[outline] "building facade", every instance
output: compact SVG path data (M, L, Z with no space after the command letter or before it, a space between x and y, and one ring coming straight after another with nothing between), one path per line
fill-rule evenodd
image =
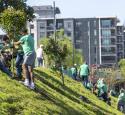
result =
M34 21L30 23L29 28L30 26L29 30L33 37L34 37L35 41L35 47L37 48L40 44L40 40L43 40L41 39L46 38L52 36L54 32L54 20L51 18L37 18L35 19L34 20ZM61 31L59 30L64 29L64 33L69 39L73 40L74 36L74 20L70 18L64 19L63 19L59 18L61 19L56 19L56 31Z
M121 59L125 57L124 51L125 53L124 42L125 42L124 37L124 27L121 25L117 25L118 21L117 17L95 17L93 18L56 18L56 31L59 31L60 29L64 29L65 35L69 37L72 41L75 48L82 52L82 53L84 60L86 60L89 65L95 64L98 65L115 65ZM36 49L39 45L39 43L42 38L45 38L51 36L54 32L54 15L50 15L53 14L53 7L47 6L49 8L36 8L35 6L35 12L38 13L39 16L36 17L33 22L29 24L29 30L34 37L35 41L35 43ZM50 9L48 10L44 11L46 10L44 9ZM42 11L43 9L43 13Z
M117 47L119 47L117 42L117 38L119 35L118 36L118 31L121 31L122 33L121 37L122 35L123 37L123 31L119 28L121 27L117 27L117 18L115 17L103 17L101 18L87 18L75 19L75 46L77 49L81 49L83 53L84 58L88 63L90 65L94 64L101 65L112 65L117 64L117 61L122 58L118 56L118 51L120 52ZM122 47L122 54L123 56L123 51L124 47ZM118 30L119 29L121 30Z
M125 53L125 49L124 38L124 26L122 24L118 24L117 27L117 62L119 62L121 58L122 60L125 56L124 57Z

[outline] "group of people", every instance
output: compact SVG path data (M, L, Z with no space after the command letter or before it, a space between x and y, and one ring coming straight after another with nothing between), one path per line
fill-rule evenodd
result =
M79 70L78 71L77 66L75 63L73 67L71 67L71 71L72 77L74 80L78 80L80 78L84 87L92 91L92 93L96 94L99 99L103 100L105 102L110 105L111 105L111 100L110 95L111 95L108 89L108 86L104 78L100 78L95 82L91 82L93 81L89 78L90 72L89 67L86 62L80 66ZM118 97L117 108L117 109L123 112L124 114L125 112L125 91L122 87L121 89Z
M30 33L29 35L27 29L25 29L25 28L20 31L21 36L19 40L15 42L10 42L9 36L8 35L4 35L3 38L3 49L2 47L0 54L1 52L0 59L0 70L1 70L7 74L10 78L13 78L14 74L14 73L11 72L11 62L12 58L14 55L14 51L16 51L16 61L15 65L16 69L16 77L22 80L23 77L24 79L24 80L23 84L31 89L34 89L35 87L34 81L33 70L35 62L36 56L38 61L38 66L42 65L43 63L43 45L40 45L40 48L37 49L35 53L34 43L34 39Z
M78 71L77 66L75 63L73 67L71 67L72 78L75 80L79 79L77 78L81 79L82 83L84 87L90 90L94 93L100 98L98 99L101 99L108 103L109 104L110 104L110 100L108 94L108 88L106 83L104 79L100 78L102 79L100 79L95 83L93 82L89 76L90 75L90 71L89 67L85 61L80 67Z
M34 66L36 57L37 59L38 66L43 66L43 45L39 45L41 46L35 52L34 43L34 38L33 38L30 33L29 35L27 29L22 29L20 32L21 36L19 40L16 42L12 42L11 44L9 37L6 35L3 36L3 48L1 49L0 56L0 70L1 70L7 74L8 76L12 78L13 77L13 73L11 71L11 62L13 55L14 50L15 52L15 47L18 46L16 54L16 61L15 65L16 69L16 76L20 79L24 78L24 80L23 84L31 89L34 89L35 87L34 80L33 69L35 65ZM95 83L92 82L89 78L90 72L89 67L85 61L80 67L78 71L77 66L75 63L73 67L71 67L72 78L76 81L79 77L80 78L84 87L88 89L92 90L93 94L96 90L97 91L96 93L99 98L102 99L110 105L111 105L108 91L108 87L105 80L103 78L99 78L97 82ZM118 110L125 112L125 91L124 89L120 89L120 94L118 98L118 107L117 105Z

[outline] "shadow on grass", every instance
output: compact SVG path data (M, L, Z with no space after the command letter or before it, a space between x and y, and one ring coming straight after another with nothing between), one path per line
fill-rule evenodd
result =
M43 78L39 76L36 74L34 74L38 77L35 79L37 79L48 86L54 90L55 90L69 99L77 103L81 103L80 102L77 98L73 97L72 96L68 94L64 91L55 86Z
M36 78L51 88L55 90L63 95L69 99L77 103L80 103L80 100L78 99L81 95L67 87L66 84L64 87L62 84L59 80L56 79L52 76L51 76L44 72L39 70L35 70L35 72ZM105 109L104 109L101 107L92 102L87 98L85 96L81 96L83 97L83 100L81 100L85 103L88 103L92 105L97 108L95 111L96 114L101 114L102 112L106 112L110 114L111 114L111 112ZM57 84L58 84L64 89L66 89L64 90L62 90L55 86L51 83L46 80L49 79L50 79ZM66 90L68 90L66 91L70 93L68 94L64 91ZM76 96L76 98L72 96L72 95Z
M45 98L50 101L58 107L62 108L61 113L60 113L57 111L52 111L50 108L49 113L51 115L55 113L58 113L58 115L64 115L64 111L65 111L65 114L68 115L69 115L70 112L72 115L89 115L87 112L83 111L81 112L76 110L65 103L60 99L55 98L55 97L43 89L41 89L37 84L36 87L35 92L40 94Z
M63 88L64 90L67 90L71 94L75 95L76 97L80 97L80 95L76 92L67 87L67 86L62 84L63 83L53 77L53 76L51 76L44 72L39 70L35 70L34 72L35 72L35 74L37 74L37 77L36 78L39 77L39 78L42 78L41 80L43 79L44 81L45 79L51 79L53 82L55 82L56 84L59 84L59 86L61 86L61 88ZM44 79L44 78L46 78ZM42 77L41 77L42 76ZM49 84L50 84L50 83Z

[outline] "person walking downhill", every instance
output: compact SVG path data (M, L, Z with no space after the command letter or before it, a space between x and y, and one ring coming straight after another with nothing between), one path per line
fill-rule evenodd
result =
M43 46L42 43L38 49L37 48L36 55L37 59L38 67L41 66L43 66Z
M23 36L21 38L18 42L14 42L14 45L20 45L21 43L24 53L24 58L22 66L24 75L25 77L24 85L30 87L28 88L34 89L35 87L34 81L33 70L35 60L36 56L35 50L34 47L34 41L33 37L29 34L28 35L27 29L21 29L23 30L19 33Z
M75 63L73 67L71 67L72 78L75 80L77 80L76 76L77 78L77 67Z
M90 73L89 68L86 62L84 62L80 67L79 73L82 80L83 85L86 87L87 87L88 79Z
M124 113L125 113L125 90L122 88L120 91L120 95L118 96L118 100L117 109Z

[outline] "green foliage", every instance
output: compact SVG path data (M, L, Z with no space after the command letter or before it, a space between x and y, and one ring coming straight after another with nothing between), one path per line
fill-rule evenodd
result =
M34 12L33 8L27 5L26 2L28 0L0 0L0 13L1 13L8 8L14 8L16 10L20 10L26 13L26 18L29 22L30 21L34 18L33 12L34 14Z
M34 91L31 90L21 84L17 81L9 79L6 75L0 72L0 77L1 75L0 82L0 115L122 115L121 113L116 110L116 107L117 99L113 98L112 101L112 105L111 107L102 101L100 100L88 90L84 88L80 82L75 81L70 78L66 76L65 77L65 86L62 86L60 75L56 72L49 70L45 68L39 68L35 69L34 73L36 77L35 82L36 86L36 90ZM82 95L85 99L83 101L78 98Z
M64 61L66 56L67 56L68 53L67 46L66 44L62 44L64 43L59 41L60 40L55 41L54 39L50 38L51 39L46 39L48 40L46 45L44 46L44 50L46 54L46 56L47 54L50 59L51 61L52 59L55 63L57 67L61 66L61 62L63 62Z
M26 22L26 14L23 12L19 10L16 10L12 8L9 8L5 10L1 13L0 25L8 34L10 37L10 38L14 38L14 36L13 35L19 32L19 30L23 28L24 26L25 28Z
M61 29L61 30L56 33L56 41L52 38L54 37L53 34L50 38L46 38L42 39L41 43L44 45L44 49L46 56L45 55L46 59L45 60L47 61L49 66L55 65L55 63L61 65L61 64L67 66L72 66L73 64L73 46L72 42L68 37L64 36L64 30ZM82 56L80 52L76 50L74 50L74 62L79 65L80 64L82 64Z
M121 73L121 74L125 79L125 59L121 59L119 62L120 69Z

